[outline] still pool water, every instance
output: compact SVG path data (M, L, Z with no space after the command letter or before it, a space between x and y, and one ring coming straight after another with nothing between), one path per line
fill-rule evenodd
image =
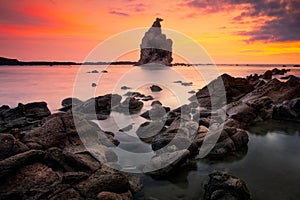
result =
M140 199L163 200L167 199L174 200L197 200L202 199L204 191L203 190L205 184L208 180L208 174L216 170L226 171L230 174L238 177L245 181L251 193L254 200L264 200L268 199L277 200L300 200L300 194L299 186L300 178L300 123L293 123L277 121L257 124L248 130L249 138L248 149L244 150L236 155L228 157L216 162L212 161L194 160L189 162L188 164L177 171L168 178L164 180L155 180L148 176L141 176L145 186L143 191L134 196L136 200Z

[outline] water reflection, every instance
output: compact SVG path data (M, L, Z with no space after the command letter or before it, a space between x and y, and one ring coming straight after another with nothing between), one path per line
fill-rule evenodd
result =
M258 122L254 125L248 128L249 132L256 135L266 135L271 132L275 132L279 134L289 134L289 135L293 134L300 135L300 123L296 123L291 121L271 120L263 122Z
M299 123L292 122L272 121L267 122L258 123L248 129L249 139L248 148L233 155L225 156L220 160L204 159L196 161L192 160L168 177L163 180L156 180L148 176L141 176L145 186L144 189L135 196L135 200L144 199L152 199L161 200L168 199L185 200L202 199L204 186L208 179L208 174L216 170L227 171L228 173L238 177L245 181L252 195L252 198L257 200L274 199L282 200L283 199L300 199L300 193L298 188L300 177L300 158L299 160L300 150Z

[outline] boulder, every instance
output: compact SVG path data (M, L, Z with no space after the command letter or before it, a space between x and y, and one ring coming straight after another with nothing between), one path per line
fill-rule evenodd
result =
M65 113L61 113L52 116L43 126L32 130L23 137L22 140L29 148L33 148L38 145L45 149L53 147L57 147L61 149L66 149L70 150L83 145L82 142L83 140L86 145L100 144L108 146L116 145L119 143L111 134L107 134L103 131L95 124L89 121L83 116L79 114ZM76 119L77 123L75 127L74 119ZM78 133L80 133L80 137L79 137Z
M158 104L155 105L154 104L150 110L146 111L139 116L146 118L145 119L155 120L159 120L164 121L164 117L168 111L168 108L162 106Z
M1 135L0 133L0 160L2 160L6 158L14 155L20 153L24 152L29 150L29 148L24 144L18 140L12 135L10 134L6 134L2 133Z
M32 163L42 160L44 158L45 152L38 150L31 150L11 156L1 161L0 162L0 178L9 174L20 167Z
M238 100L246 94L252 91L255 88L246 80L248 79L240 78L234 78L227 74L223 74L211 82L200 90L193 96L188 99L192 101L197 100L200 106L203 107L211 107L213 102L214 107L219 108L220 108L226 105L226 103L230 103ZM227 102L223 101L227 100Z
M169 175L177 169L183 164L185 163L189 156L190 152L187 150L180 150L178 151L170 152L166 152L153 157L145 166L143 169L143 171L155 178L160 178L165 177Z
M17 107L15 108L10 109L10 108L6 106L2 106L0 110L0 130L4 131L5 130L7 131L12 129L13 128L24 128L28 127L37 126L38 124L37 122L50 115L50 111L47 106L47 103L43 102L34 102L23 105L25 104L19 103Z
M77 190L82 194L87 197L92 198L96 198L97 195L101 192L108 191L106 192L122 193L127 192L130 188L128 180L125 175L121 174L117 172L111 173L106 172L102 170L98 170L87 179L83 181L76 185Z
M274 106L273 111L272 117L273 119L286 120L291 120L300 121L300 98L296 98L294 99L285 101L281 104Z
M127 114L134 114L139 112L142 108L144 104L143 102L139 100L134 97L127 97L124 101L115 108L116 111L121 112Z
M161 87L156 85L152 85L150 88L152 92L158 92L162 91L162 88Z
M270 70L268 70L265 72L264 73L262 76L262 78L268 80L272 79L273 72Z
M38 199L41 194L49 192L57 185L61 182L61 175L45 165L40 163L35 163L23 166L18 169L11 175L3 178L0 185L0 191L1 197L5 199L9 199L8 196L12 199Z
M140 125L136 132L137 136L143 141L149 143L152 141L153 137L154 137L164 130L164 123L160 121L153 121L151 122L146 122Z
M245 182L234 176L228 175L227 173L221 172L215 172L211 174L210 173L208 182L205 186L205 190L204 199L207 200L250 200L251 196L249 191L245 183Z

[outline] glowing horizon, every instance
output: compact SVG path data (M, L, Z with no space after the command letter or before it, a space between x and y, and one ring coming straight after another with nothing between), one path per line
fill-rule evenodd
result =
M82 62L92 49L101 42L118 33L137 28L151 26L156 17L163 17L162 27L179 31L193 39L203 46L216 63L257 64L300 64L300 38L299 30L300 24L298 20L300 15L299 7L300 3L292 0L284 1L251 1L245 0L237 1L231 0L217 1L213 3L201 0L194 0L188 1L178 0L167 3L163 2L115 0L116 1L76 0L72 4L65 1L51 0L47 1L31 0L13 0L0 2L0 56L27 61L35 60L64 61L71 61ZM138 52L128 57L133 61L138 60ZM176 43L183 41L172 41Z

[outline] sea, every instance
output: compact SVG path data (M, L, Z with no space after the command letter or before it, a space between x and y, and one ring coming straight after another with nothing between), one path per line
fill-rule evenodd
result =
M209 65L162 67L158 66L150 67L142 67L127 65L113 65L109 66L97 65L69 66L0 66L0 105L8 105L15 108L19 103L25 104L30 102L45 101L52 113L58 112L63 99L71 96L84 100L101 95L116 93L126 97L126 93L137 91L146 95L150 95L172 109L189 102L187 98L223 73L236 77L245 77L251 74L263 74L266 70L279 69L292 69L283 76L294 75L300 77L300 67L273 65ZM226 171L230 174L238 177L245 181L254 199L259 200L271 199L292 200L300 199L299 183L300 179L300 123L273 121L258 124L248 129L249 139L248 148L236 154L217 161L199 160L192 160L166 179L158 180L146 175L139 174L145 186L141 191L134 195L134 199L168 200L185 200L202 199L204 186L208 179L208 174L216 170ZM101 122L102 128L114 132L122 127L111 127L109 120ZM151 85L158 85L164 89L160 92L153 92L149 89ZM150 108L151 101L146 101L144 105L142 112ZM137 125L143 122L136 114ZM274 76L280 80L282 76ZM132 137L136 134L131 131ZM121 140L121 136L115 135Z

